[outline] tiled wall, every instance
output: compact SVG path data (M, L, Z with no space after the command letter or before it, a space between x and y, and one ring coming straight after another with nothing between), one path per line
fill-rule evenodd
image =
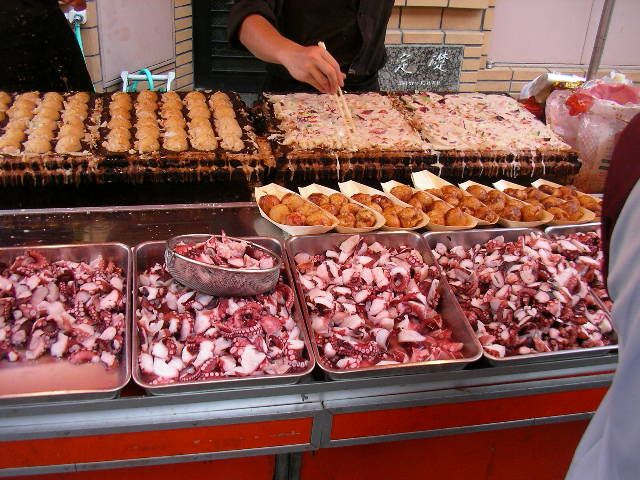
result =
M175 50L173 61L151 70L155 73L165 73L173 70L176 74L174 89L189 90L193 89L192 40L192 21L191 0L174 0ZM120 90L123 85L119 82L114 85L106 86L107 79L103 79L101 69L100 47L98 33L98 14L95 1L109 1L107 0L88 0L87 5L87 22L81 29L87 66L95 88L96 92ZM139 82L139 88L146 88L146 82Z
M547 71L556 71L581 74L585 73L584 69L536 65L532 66L522 65L507 67L486 68L487 56L494 16L495 0L396 0L392 15L389 22L386 38L386 44L452 44L465 46L460 81L460 91L496 91L517 94L526 82ZM177 78L176 89L188 90L193 88L192 19L191 0L174 0L175 38L176 42L174 62L159 68L157 72L175 70ZM101 91L104 87L100 67L100 48L98 40L95 1L109 0L89 0L88 5L88 22L82 30L88 67L97 91ZM622 69L636 83L640 82L640 69ZM118 89L118 85L113 85L109 90ZM604 70L600 74L604 75L609 72Z

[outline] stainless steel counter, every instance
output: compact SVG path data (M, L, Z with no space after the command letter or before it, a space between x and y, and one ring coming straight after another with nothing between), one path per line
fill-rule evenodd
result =
M579 392L608 387L618 358L615 354L598 357L555 361L535 364L493 367L481 360L459 371L369 379L355 379L335 381L310 380L302 384L151 397L136 387L127 388L121 397L117 399L25 405L0 405L0 442L46 439L66 439L73 437L204 427L306 418L313 423L307 440L260 447L218 449L214 451L176 456L151 453L147 457L109 460L35 464L16 468L0 468L0 476L7 476L177 462L311 450L326 447L425 437L430 436L589 418L592 410L549 414L541 418L527 416L461 426L395 432L391 434L348 438L332 436L332 424L336 415L469 402L480 402L506 398L518 398L562 392ZM254 235L283 237L283 233L261 217L253 203L171 205L78 209L61 209L18 211L0 211L0 246L16 246L117 241L133 246L144 241L165 239L175 235L191 233L218 233L223 229L230 235Z

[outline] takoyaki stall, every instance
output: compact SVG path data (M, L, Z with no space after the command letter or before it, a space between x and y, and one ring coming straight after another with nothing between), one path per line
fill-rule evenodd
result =
M31 93L1 95L0 179L11 192L54 195L103 187L131 190L154 183L169 193L204 184L213 196L242 195L243 202L105 206L0 210L0 476L32 478L170 478L180 475L211 475L269 479L374 477L407 478L419 475L518 477L517 471L535 471L540 478L561 478L588 422L606 392L617 363L617 337L610 315L611 304L601 276L600 199L570 185L581 165L574 150L517 102L505 95L416 93L412 94L265 94L252 109L230 92L146 93L131 94Z

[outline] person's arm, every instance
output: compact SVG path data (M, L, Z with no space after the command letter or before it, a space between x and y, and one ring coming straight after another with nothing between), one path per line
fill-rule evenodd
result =
M243 20L239 30L238 38L243 45L258 58L264 61L283 65L295 80L307 83L324 93L336 93L339 86L343 86L345 76L340 70L339 64L327 51L318 46L304 47L282 36L270 22L261 15L253 14L248 16Z

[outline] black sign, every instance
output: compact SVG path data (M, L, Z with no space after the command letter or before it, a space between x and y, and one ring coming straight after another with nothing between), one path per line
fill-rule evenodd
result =
M465 48L461 46L413 46L399 45L397 46L387 46L387 60L385 66L379 72L381 90L389 91L413 91L417 90L440 91L457 91L459 86L460 72Z

